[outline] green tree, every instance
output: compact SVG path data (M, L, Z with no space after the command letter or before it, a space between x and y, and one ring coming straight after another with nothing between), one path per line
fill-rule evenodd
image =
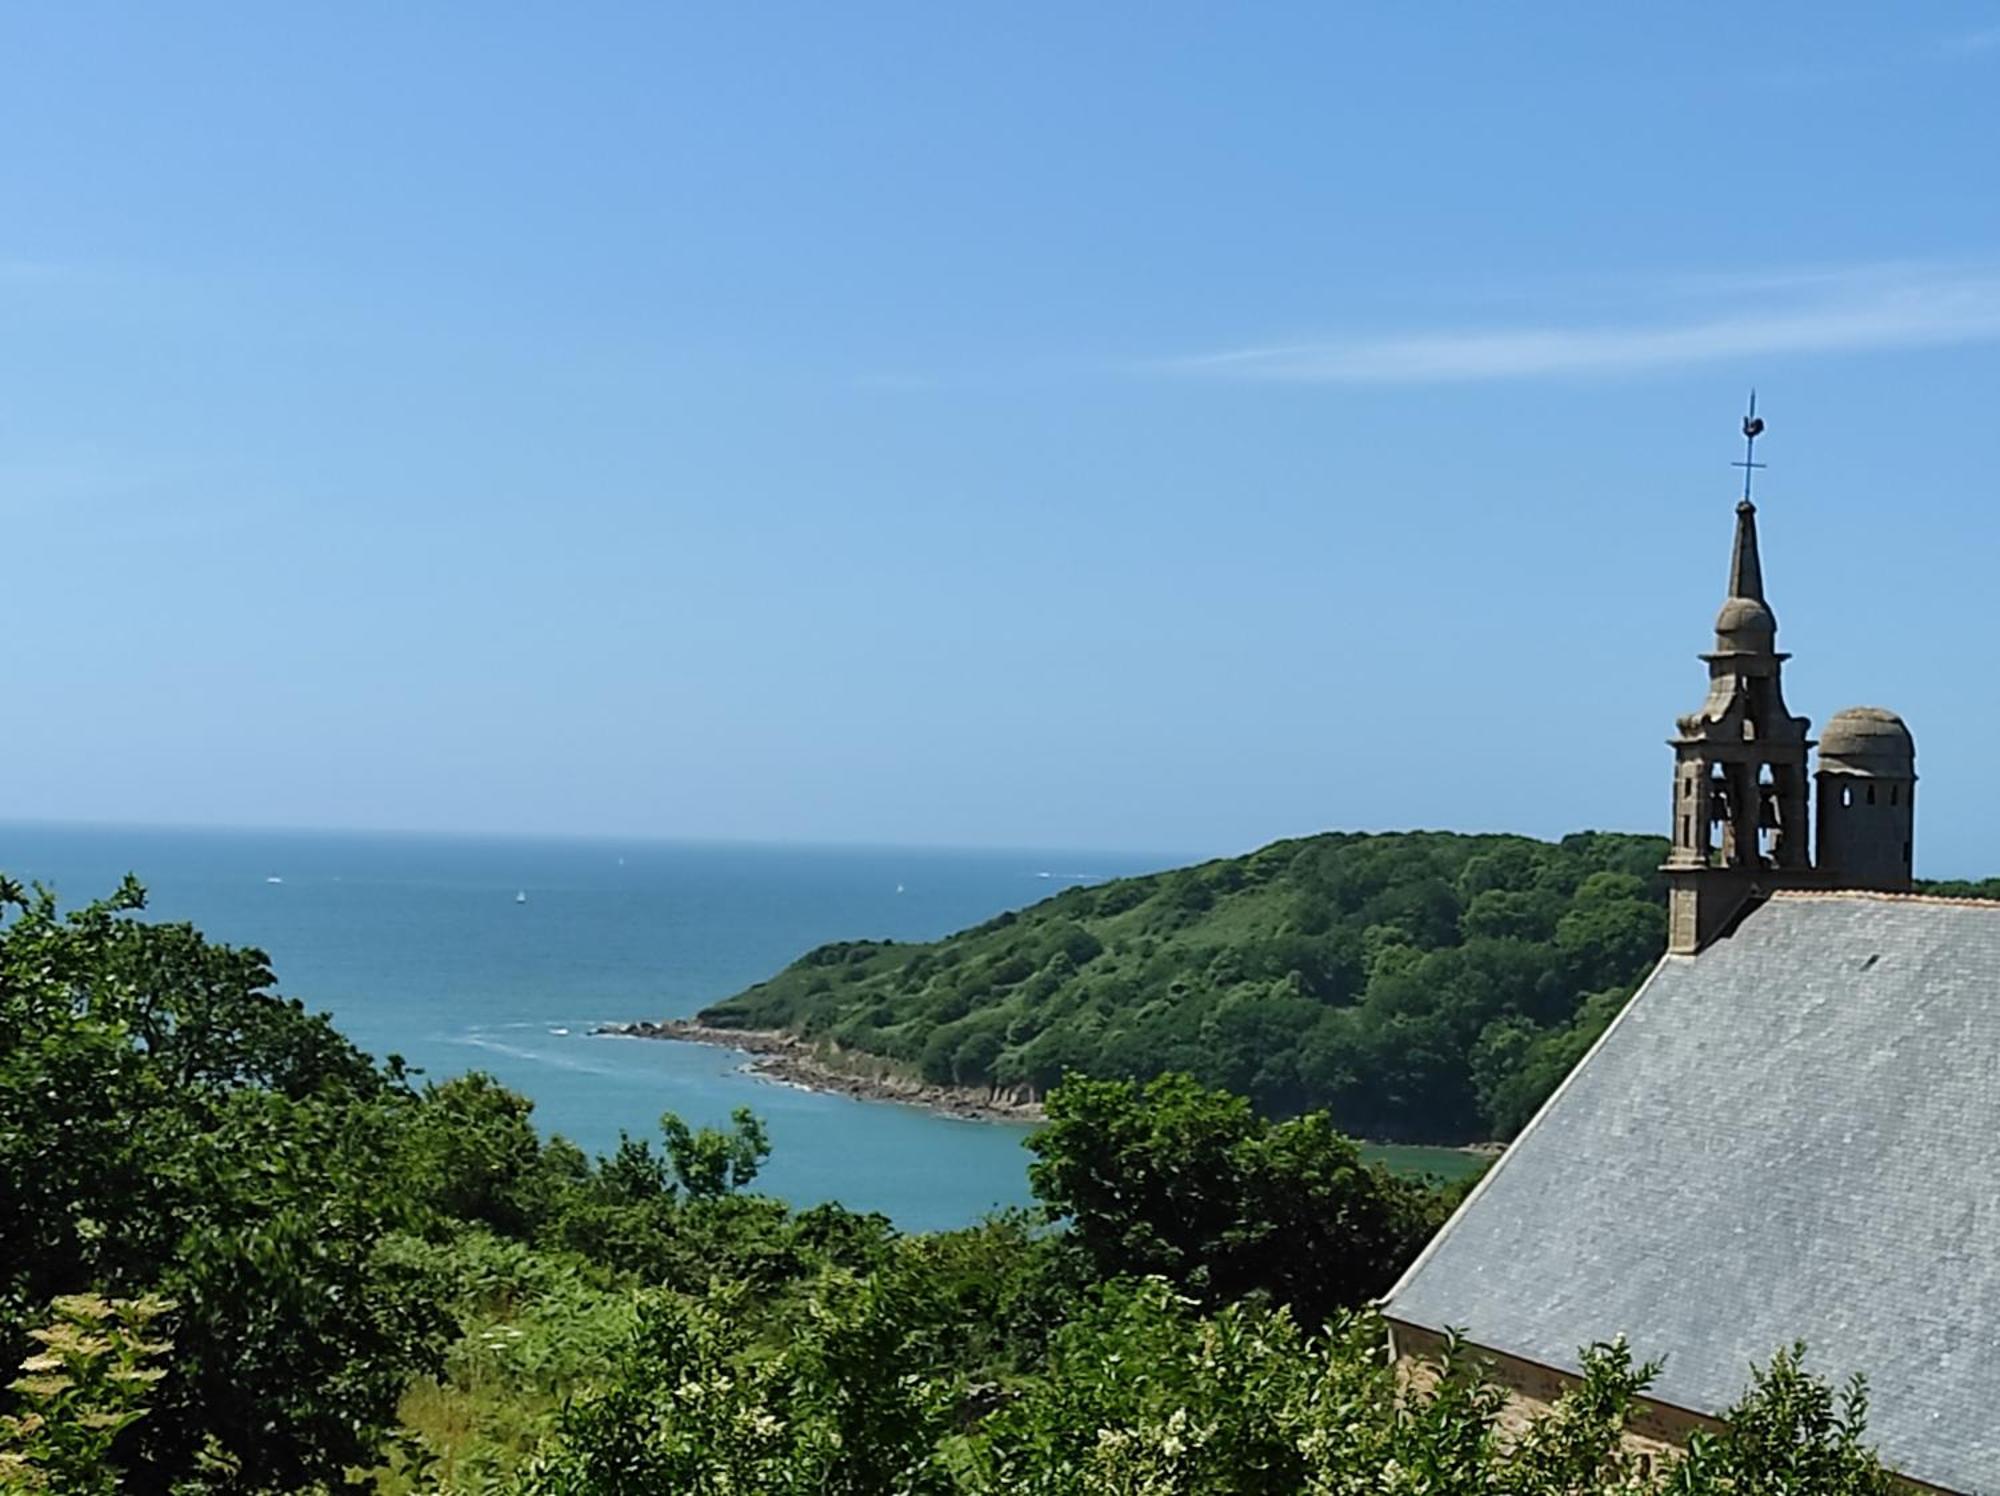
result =
M457 1222L483 1222L499 1231L518 1234L532 1230L547 1214L561 1179L531 1121L532 1103L481 1072L472 1072L426 1088L423 1105L410 1108L407 1124L398 1131L399 1173L436 1212Z
M770 1149L767 1133L760 1119L748 1108L740 1107L732 1111L732 1128L727 1132L708 1128L692 1129L677 1115L668 1111L661 1119L668 1161L682 1190L693 1200L711 1199L748 1186L755 1178Z
M1855 1375L1840 1394L1802 1369L1806 1349L1802 1344L1780 1351L1767 1367L1753 1369L1753 1386L1725 1418L1721 1431L1692 1436L1686 1459L1673 1468L1665 1485L1671 1496L1889 1496L1905 1487L1882 1466L1865 1441L1867 1401L1865 1380Z
M1592 875L1579 887L1572 907L1556 924L1556 944L1570 958L1579 985L1586 990L1632 981L1661 953L1665 938L1665 911L1648 897L1646 885L1634 875L1605 872Z
M1256 1116L1245 1099L1202 1087L1186 1075L1170 1074L1140 1085L1072 1077L1048 1098L1048 1123L1027 1144L1036 1157L1029 1174L1036 1194L1062 1221L1101 1277L1158 1275L1206 1303L1223 1303L1254 1293L1268 1294L1311 1324L1385 1290L1439 1222L1437 1199L1426 1187L1364 1163L1354 1142L1338 1133L1321 1112L1277 1124Z
M436 1363L442 1321L377 1267L376 1250L419 1209L399 1187L392 1131L415 1103L394 1068L380 1072L324 1020L273 994L262 954L210 944L189 927L141 922L143 892L129 880L113 898L62 916L49 894L0 889L12 917L0 931L0 1338L20 1337L37 1305L61 1295L94 1293L129 1300L157 1290L177 1301L175 1358L124 1447L138 1487L190 1476L198 1455L238 1471L241 1480L294 1489L371 1461L387 1435L399 1391L412 1373Z

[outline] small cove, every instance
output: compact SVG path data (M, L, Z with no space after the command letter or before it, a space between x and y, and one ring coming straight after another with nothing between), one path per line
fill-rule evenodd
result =
M1027 1203L1025 1124L961 1121L905 1106L774 1085L745 1073L739 1053L709 1046L629 1040L592 1034L603 1022L684 1016L769 974L814 945L841 938L929 939L1050 895L1068 882L1151 870L1179 859L1106 854L785 847L330 833L20 825L0 827L0 871L53 885L66 906L109 892L129 870L150 888L149 918L192 921L212 937L265 950L286 993L329 1013L353 1040L376 1055L399 1054L434 1078L482 1068L534 1100L537 1123L595 1153L615 1148L620 1132L653 1136L660 1112L671 1109L697 1125L725 1125L732 1109L748 1105L765 1119L775 1148L759 1185L802 1205L830 1199L887 1214L908 1230L959 1226L994 1208ZM1450 1149L1377 1148L1370 1152L1396 1165L1458 1177L1480 1161Z

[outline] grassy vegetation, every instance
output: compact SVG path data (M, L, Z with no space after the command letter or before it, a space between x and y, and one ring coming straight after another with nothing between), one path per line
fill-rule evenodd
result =
M1438 1179L1447 1184L1454 1184L1480 1175L1492 1162L1489 1156L1459 1148L1419 1145L1364 1143L1359 1146L1362 1156L1370 1162L1380 1164L1398 1174Z
M374 1472L378 1489L390 1494L445 1488L473 1490L515 1468L556 1425L565 1398L591 1384L636 1327L637 1285L574 1253L542 1250L477 1229L440 1243L405 1238L395 1245L400 1257L436 1286L450 1307L456 1333L437 1371L413 1378L396 1407L400 1426L430 1458L424 1466L394 1458Z

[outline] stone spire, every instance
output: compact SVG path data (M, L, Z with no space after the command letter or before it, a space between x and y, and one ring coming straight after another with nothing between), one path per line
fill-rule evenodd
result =
M1777 621L1765 598L1754 506L1747 498L1737 505L1737 520L1729 574L1728 593L1717 616L1715 654L1732 657L1775 656Z
M1729 578L1728 597L1765 602L1756 524L1756 508L1747 497L1737 505L1737 524Z

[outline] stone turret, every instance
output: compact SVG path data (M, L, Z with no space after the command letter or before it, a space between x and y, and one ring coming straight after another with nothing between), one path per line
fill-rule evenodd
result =
M1853 707L1831 717L1819 747L1818 784L1818 865L1825 878L1843 888L1907 891L1912 885L1915 786L1914 743L1908 728L1896 714L1880 707Z

